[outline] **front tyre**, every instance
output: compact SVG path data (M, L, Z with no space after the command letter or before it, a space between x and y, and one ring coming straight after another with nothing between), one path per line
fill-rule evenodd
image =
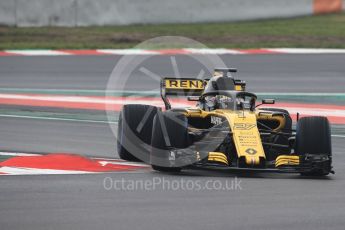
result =
M304 157L308 156L313 159L318 159L323 156L327 157L329 160L321 162L311 162L311 164L317 164L317 167L314 167L310 172L302 173L302 175L313 176L323 176L327 175L331 172L332 168L331 164L332 162L332 158L331 135L329 122L326 117L306 117L299 119L297 125L296 140L295 153L296 153Z
M119 116L118 128L117 143L117 151L121 159L129 161L142 161L149 162L149 155L150 151L151 137L153 121L154 116L157 114L158 108L153 106L145 105L138 105L134 104L132 105L124 105L124 106Z

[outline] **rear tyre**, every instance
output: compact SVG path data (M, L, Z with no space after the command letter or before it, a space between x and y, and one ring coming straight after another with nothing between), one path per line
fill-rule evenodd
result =
M331 139L331 135L329 122L326 117L306 117L299 119L297 126L296 141L295 152L298 154L303 156L307 154L312 156L323 155L329 156L330 160L323 164L322 168L318 168L310 172L302 173L302 175L313 176L323 176L328 175L331 171L331 158L332 154Z
M149 158L151 139L153 120L158 110L157 107L146 105L124 105L124 106L119 116L118 130L117 141L117 151L121 159L129 161L143 161L148 162Z
M188 125L187 118L182 114L174 112L169 111L164 113L158 112L154 119L153 124L153 128L151 146L152 146L151 155L151 164L153 169L158 171L165 172L177 172L181 171L181 167L175 167L172 165L170 151L173 150L186 148L189 146Z

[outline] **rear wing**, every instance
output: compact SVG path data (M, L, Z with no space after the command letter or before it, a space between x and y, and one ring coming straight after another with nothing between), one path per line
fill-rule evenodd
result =
M165 90L165 95L178 95L193 96L197 96L201 95L207 83L207 80L198 79L186 78L164 78L161 83L161 88Z
M200 97L202 94L209 80L209 79L182 78L181 78L163 78L161 81L161 88L160 86L161 92L160 91L161 95L163 101L165 105L166 110L171 109L171 105L167 97L168 96L184 96L188 97L189 96ZM234 80L235 86L235 90L240 91L244 91L246 85L245 81L239 80ZM228 89L231 90L233 89Z
M189 78L163 78L161 81L161 96L163 101L165 105L166 110L171 109L171 105L167 97L168 96L201 96L204 90L208 80Z

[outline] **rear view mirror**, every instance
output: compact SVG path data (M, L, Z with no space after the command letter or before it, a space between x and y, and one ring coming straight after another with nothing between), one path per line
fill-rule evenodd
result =
M263 99L262 102L262 104L275 104L275 99Z

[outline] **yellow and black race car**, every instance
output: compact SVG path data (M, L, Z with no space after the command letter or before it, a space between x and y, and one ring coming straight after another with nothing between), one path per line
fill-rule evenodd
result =
M287 110L273 108L256 108L262 104L274 104L274 99L262 100L261 104L256 105L257 95L245 91L246 82L234 79L231 74L237 69L225 69L216 69L212 77L208 80L180 78L164 78L161 82L161 96L165 105L165 111L160 108L148 105L125 105L120 113L117 142L119 156L125 160L139 160L151 164L153 169L164 172L177 172L187 168L214 168L299 173L303 175L322 176L334 173L332 168L331 138L329 120L325 117L305 117L298 119L296 131L292 129L292 120ZM196 101L196 107L190 108L172 108L168 98L172 95L182 95L187 97L189 101Z

